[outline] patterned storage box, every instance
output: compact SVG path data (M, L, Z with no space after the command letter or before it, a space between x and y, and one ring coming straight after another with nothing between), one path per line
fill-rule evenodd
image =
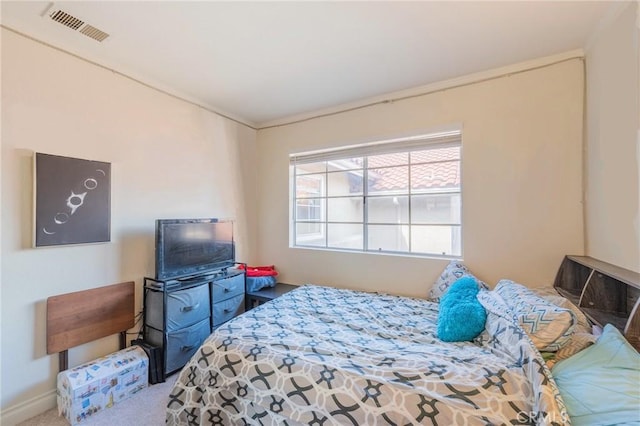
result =
M93 361L59 373L57 377L57 401L59 415L65 416L70 423L74 425L86 420L91 416L131 396L148 386L148 358L143 349L138 346L132 346Z

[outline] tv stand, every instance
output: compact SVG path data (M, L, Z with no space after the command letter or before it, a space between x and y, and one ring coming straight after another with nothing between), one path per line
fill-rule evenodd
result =
M148 277L144 277L143 322L144 341L161 348L164 360L164 373L168 375L182 368L213 330L244 311L245 301L245 270L230 267L219 270L205 271L200 275L164 281Z
M176 280L165 281L165 283L169 283L171 284L175 281L182 285L187 285L195 283L199 283L204 281L208 281L216 276L216 274L212 274L208 275L203 275L193 276L178 278Z

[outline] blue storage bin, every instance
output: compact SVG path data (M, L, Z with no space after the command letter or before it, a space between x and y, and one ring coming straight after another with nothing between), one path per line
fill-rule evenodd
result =
M260 276L256 277L246 277L247 291L250 292L255 292L268 287L274 287L276 284L276 277L272 276Z

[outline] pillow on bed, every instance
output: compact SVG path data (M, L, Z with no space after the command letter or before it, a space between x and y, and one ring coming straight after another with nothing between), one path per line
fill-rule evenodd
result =
M557 363L551 370L565 404L573 425L612 425L635 421L640 423L640 355L626 340L614 326L607 324L597 342L588 348L568 359Z
M575 324L574 331L569 339L555 354L553 361L555 362L566 359L588 347L596 341L597 337L592 334L592 326L590 322L580 309L568 299L560 295L552 288L543 288L545 289L532 288L533 292L547 301L557 306L571 310L575 318Z
M583 312L574 304L568 299L558 294L556 290L552 288L548 289L532 288L531 290L537 295L549 302L557 306L571 310L573 312L575 319L575 326L574 333L591 333L592 329L592 325Z
M477 299L477 295L479 291L479 286L477 280L471 276L467 276L459 279L451 285L447 292L441 298L437 323L437 335L440 340L448 342L471 341L484 330L487 315L484 308Z
M433 302L439 303L442 296L446 293L450 286L460 278L468 276L476 279L479 288L488 289L488 286L483 282L477 279L464 264L458 261L451 261L445 268L429 292L428 299Z
M555 353L554 361L558 362L559 361L566 359L578 353L595 343L597 337L590 333L578 332L574 332L571 336L569 340Z
M525 287L510 280L501 280L494 290L516 314L519 323L540 351L555 352L568 342L574 330L575 319L573 312L569 309L559 307L541 298Z

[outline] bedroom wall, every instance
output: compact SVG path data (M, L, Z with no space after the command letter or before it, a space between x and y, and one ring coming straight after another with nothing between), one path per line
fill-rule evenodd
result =
M640 272L640 81L639 25L640 21L638 2L628 2L620 5L594 36L586 51L587 78L586 175L586 243L588 255L635 271Z
M112 72L3 29L2 34L2 160L1 168L2 232L1 238L2 260L1 390L2 424L9 425L55 406L55 384L59 357L46 354L45 315L46 300L49 296L132 280L136 282L136 304L141 307L142 277L154 273L153 247L155 218L180 217L220 217L236 219L237 257L252 262L256 224L252 203L255 198L255 171L248 164L255 164L256 131L220 116L147 87ZM34 151L109 162L112 166L111 243L33 249L32 244L32 159ZM116 336L72 349L68 355L71 366L117 350Z
M463 125L462 201L463 205L463 261L482 279L493 285L501 278L510 278L530 286L551 285L564 254L582 254L584 249L582 199L583 62L580 58L409 99L397 101L258 131L258 202L260 223L257 255L261 264L275 264L281 273L279 280L296 284L311 283L424 297L448 261L437 259L289 248L289 184L288 157L289 153L332 147L427 130L458 123Z

